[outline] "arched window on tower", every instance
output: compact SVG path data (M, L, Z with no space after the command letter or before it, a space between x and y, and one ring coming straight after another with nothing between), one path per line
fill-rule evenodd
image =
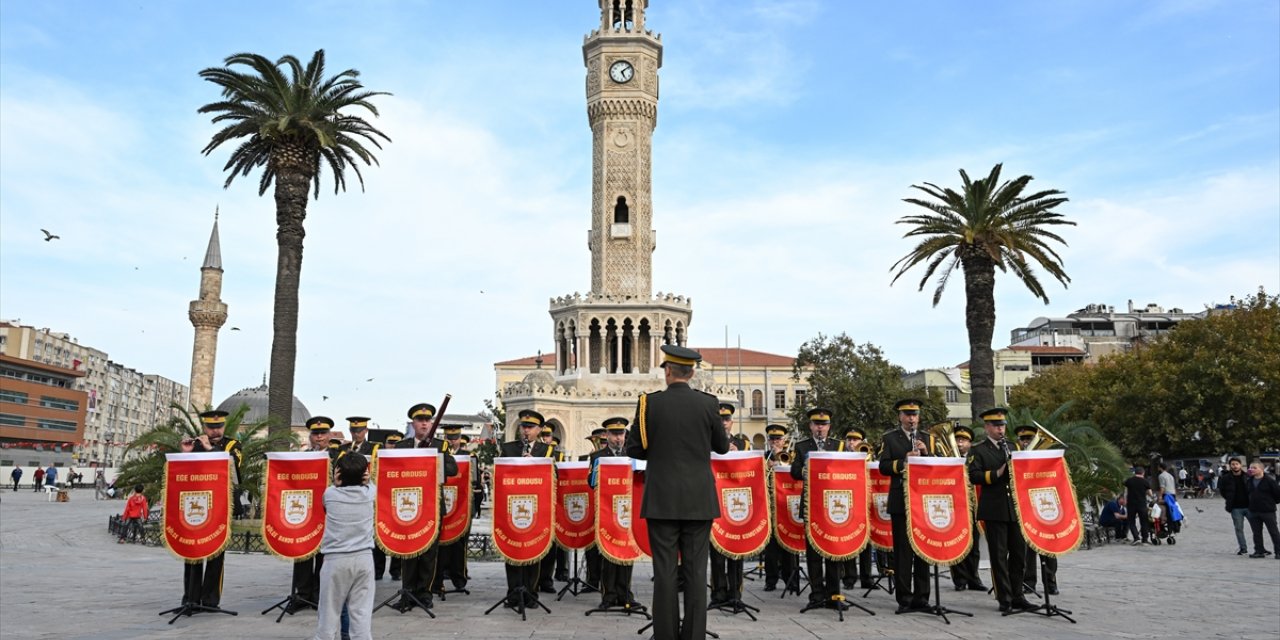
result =
M629 207L628 207L625 196L619 196L617 199L614 210L614 224L629 224Z
M612 0L611 15L611 24L614 29L622 29L631 30L634 25L634 0Z

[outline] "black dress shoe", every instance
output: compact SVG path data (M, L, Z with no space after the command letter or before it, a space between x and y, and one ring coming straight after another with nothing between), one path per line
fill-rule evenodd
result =
M1015 609L1019 609L1023 610L1032 609L1036 607L1028 601L1024 599L1020 599L1011 602L1010 606Z
M988 586L980 582L972 583L968 585L968 590L978 591L982 591L984 592L988 590Z
M917 611L927 610L931 609L931 605L926 601L913 601L911 604L911 609Z
M964 591L968 589L967 585L963 584L956 584L954 588L955 588L955 591Z
M1008 612L1012 609L1008 603L999 603L999 612L1003 613Z
M763 591L767 592L771 592L776 590L776 585L772 584L768 584L763 587Z
M1249 555L1250 558L1265 558L1267 554L1259 552L1257 552Z
M552 594L556 593L554 586L550 585L544 585L539 585L539 592Z
M909 605L899 605L895 611L896 614L901 614L908 613L912 611L912 607Z
M560 582L569 582L569 577L567 573L558 573L554 576L554 580Z
M1237 555L1239 556L1243 555L1247 555L1248 553L1247 549L1242 548L1238 550Z
M1046 587L1046 591L1045 591L1047 595L1059 595L1059 590L1055 587Z
M875 588L874 586L874 582L870 581L863 581L861 585L861 589L871 589Z
M383 574L375 574L375 580L379 580L379 581L383 579Z
M842 585L845 590L852 590L856 589L856 581L842 581Z

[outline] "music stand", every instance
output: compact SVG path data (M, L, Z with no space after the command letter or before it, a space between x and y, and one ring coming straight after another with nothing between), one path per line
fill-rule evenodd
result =
M633 604L613 605L605 606L601 605L588 610L583 615L588 616L594 613L614 613L623 614L627 616L636 615L642 615L648 620L652 620L651 614L649 614L645 605L638 603Z
M893 574L888 565L887 556L887 552L876 549L873 553L877 571L877 575L873 578L871 587L866 589L862 597L867 598L870 593L878 589L892 595L895 588L894 581L891 579ZM888 585L887 589L883 583L887 580Z
M758 578L762 578L765 576L764 553L763 551L755 556L756 565L753 568L744 572L743 576L744 580L750 580L754 581Z
M564 597L566 593L572 593L576 598L579 594L594 592L598 590L579 577L579 564L578 549L573 549L573 572L572 576L565 586L561 588L555 600L559 601Z
M186 616L192 616L198 613L220 613L234 616L238 616L238 612L222 609L216 606L209 606L197 603L183 602L180 606L159 612L158 615L162 616L173 614L173 618L168 621L168 624L174 624L179 617ZM195 593L199 592L199 585L196 585L194 589L185 589L188 591Z
M518 580L518 584L514 589L491 606L483 613L488 616L492 611L506 603L512 597L516 597L516 602L513 608L520 614L522 621L527 621L525 601L531 601L535 605L550 614L549 608L538 599L536 593L530 591L523 583L523 571L517 572Z
M897 613L925 613L941 617L947 625L951 624L946 614L964 615L962 616L973 617L972 613L951 609L941 605L940 572L937 564L933 564L933 580L934 604L920 609L914 609L904 612L894 612Z
M801 561L801 555L797 552L793 552L794 559L793 568L786 577L786 582L779 599L786 597L787 593L792 592L797 596L802 595L804 591L810 588L809 577L803 563ZM800 586L801 577L804 581L804 587Z
M726 579L731 581L734 577L738 578L736 586L731 589L732 595L729 600L709 604L707 611L716 610L736 615L744 612L753 622L758 621L754 613L759 613L759 608L749 605L742 601L741 595L745 577L745 573L741 573L741 565L737 566L735 571L729 569L727 564ZM735 561L726 558L726 563ZM733 575L736 571L738 576Z
M1027 609L1019 609L1003 612L1001 616L1006 616L1018 613L1031 613L1047 617L1052 617L1057 616L1062 617L1074 624L1078 622L1067 614L1073 614L1071 610L1062 609L1051 602L1051 596L1047 588L1043 596L1044 603ZM1044 556L1040 556L1041 572L1043 576L1046 560Z
M294 615L296 612L295 605L303 605L318 609L317 604L298 595L296 589L291 588L290 594L280 601L274 604L261 612L262 616L279 607L281 611L275 622L280 623L285 614Z
M832 595L829 601L812 601L807 604L801 610L801 614L810 610L822 608L834 608L838 614L838 621L844 622L844 611L852 607L857 608L874 617L875 613L869 609L848 599L843 592L838 590L835 594ZM834 563L836 576L834 581L837 586L841 584L841 573L843 569L841 561ZM835 603L835 607L828 607L829 603Z
M429 606L409 590L402 586L393 595L376 606L373 610L374 613L384 607L391 605L391 603L399 598L400 602L391 608L396 610L402 614L412 610L415 606L422 609L432 620L436 617Z

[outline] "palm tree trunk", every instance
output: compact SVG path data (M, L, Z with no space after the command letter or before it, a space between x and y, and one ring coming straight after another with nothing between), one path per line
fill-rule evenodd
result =
M995 264L985 254L968 254L962 260L965 278L966 306L966 324L969 342L969 359L971 394L971 419L976 425L980 419L980 413L996 404L994 390L994 368L992 342L995 317L994 294Z
M277 235L278 255L274 307L273 338L270 363L268 414L271 421L270 432L274 433L291 428L294 379L297 347L298 297L305 231L304 226L308 193L311 181L310 172L281 169L277 171L274 195L277 209Z

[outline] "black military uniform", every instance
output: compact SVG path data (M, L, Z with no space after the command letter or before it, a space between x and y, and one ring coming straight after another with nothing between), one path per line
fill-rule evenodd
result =
M198 604L208 607L219 607L222 588L225 552L221 552L201 562L186 563L184 567L184 589L183 604ZM239 483L243 454L241 446L237 439L222 437L216 441L210 436L210 446L206 448L201 440L194 440L192 452L225 452L230 454L232 463L231 494L234 498L235 488ZM225 429L228 413L224 411L207 411L197 415L207 436L211 430Z
M419 555L403 559L401 567L402 589L411 594L429 608L433 605L430 588L437 570L439 547L438 541L433 543ZM448 453L444 440L437 438L419 439L418 434L419 425L428 425L435 414L437 409L432 405L427 403L419 403L409 409L408 416L414 423L414 433L394 444L396 449L435 448L443 453L444 476L449 477L457 475L458 467L452 455ZM415 606L411 600L404 599L395 606L403 611ZM443 502L440 502L440 511L443 516Z
M400 581L402 570L402 559L398 557L390 557L388 564L388 569L391 581ZM383 445L388 448L393 448L403 439L403 435L394 433L387 436ZM385 552L375 544L376 550L385 556Z
M879 471L890 478L890 490L887 500L887 510L890 515L892 528L894 561L895 596L901 611L927 608L930 591L929 564L915 554L910 544L907 528L907 508L903 481L908 455L918 454L913 437L901 427L885 433L882 437ZM913 399L905 399L894 404L901 421L920 414L920 401ZM927 454L933 451L929 438L917 424L915 440L924 441Z
M466 551L469 530L452 543L439 544L437 567L431 588L434 593L445 593L443 579L448 578L456 591L465 589L469 579L466 561ZM444 433L444 441L450 455L456 454L462 447L461 425L442 425L441 429Z
M971 590L985 592L988 587L982 583L979 573L980 553L980 535L977 525L976 510L977 504L973 503L971 512L973 541L970 551L961 562L951 567L951 575L956 591ZM952 430L957 443L972 442L974 432L969 427L961 425ZM972 490L969 499L973 500Z
M996 443L1003 442L1007 409L996 408L985 411L981 414L986 426L987 439L972 447L968 460L969 477L973 485L983 485L976 516L983 522L987 537L990 562L995 582L995 592L1001 612L1016 608L1031 608L1024 597L1019 582L1025 571L1026 546L1015 513L1009 482L1009 455L1006 445Z
M840 593L839 574L839 562L823 558L806 534L806 561L811 589L809 597L810 604L821 604L825 606L839 606L833 597ZM795 458L791 467L791 474L794 479L807 481L807 458L813 451L836 451L840 445L834 439L826 437L819 439L812 437L797 441L794 446ZM808 411L809 425L829 426L831 422L831 409L815 408ZM802 517L807 511L807 490L803 494L801 510Z
M346 418L349 424L349 431L352 437L352 442L345 448L349 451L359 453L372 463L376 460L377 453L382 445L365 439L357 444L356 435L367 433L370 418L358 416ZM375 580L381 580L384 576L386 565L386 554L374 543L372 552Z
M1044 586L1049 595L1058 595L1056 574L1058 566L1057 558L1046 556L1040 557L1028 543L1025 558L1025 573L1023 578L1024 592L1030 593L1035 591L1037 584L1037 567L1041 565L1043 560ZM1040 430L1034 426L1026 425L1015 427L1015 433L1019 442L1019 449L1022 450L1029 446Z
M302 599L306 603L296 601L290 604L289 609L292 613L307 607L315 608L319 601L320 581L320 571L323 565L324 558L322 553L318 552L308 558L294 561L292 573L292 593ZM305 422L310 434L328 434L335 423L330 418L323 416L315 416ZM305 451L326 451L332 463L346 450L332 441L327 441L320 449L309 443Z
M586 567L586 583L589 588L598 589L600 577L602 557L598 548L594 544L584 552ZM606 429L599 427L592 430L591 434L587 439L591 444L593 453L578 456L578 461L588 461L592 459L593 454L603 449L606 445Z
M711 592L709 604L713 607L740 599L743 583L743 560L727 558L712 545L709 553L711 570ZM720 403L718 411L727 434L731 429L735 408L732 404ZM744 434L729 435L730 450L744 451L751 450L750 442Z
M498 454L502 457L550 457L553 452L551 447L539 441L537 437L545 420L539 412L531 410L521 410L518 415L517 423L521 431L521 440L501 443ZM526 591L524 607L536 606L541 562L525 565L516 565L505 563L508 591L505 607L514 608L518 605L517 590L523 587Z
M552 578L563 581L567 581L567 551L553 542L552 547L540 562L539 582L538 588L541 593L557 593ZM554 435L553 429L548 425L544 424L540 432L544 444L551 447L550 457L556 462L563 462L567 460L565 452L558 447L560 441Z
M852 590L860 584L863 589L869 589L873 588L871 573L873 561L873 547L869 543L860 554L845 561L842 566L841 578L844 588ZM839 451L857 452L865 442L865 434L860 428L850 427L845 431L844 440L840 442Z
M687 384L701 355L693 350L673 345L662 345L667 390L640 396L633 426L627 437L625 452L632 458L647 460L646 485L640 515L647 519L654 570L653 632L656 640L673 640L678 637L701 640L706 634L707 593L705 587L711 525L720 512L710 460L710 452L727 453L730 444L718 414L718 403L714 396L693 389ZM684 576L684 618L682 626L677 598L677 572ZM681 558L677 571L677 553Z
M640 605L635 599L631 587L633 566L616 564L601 556L601 573L599 588L602 597L600 608ZM621 447L616 451L608 447L606 442L606 446L590 455L591 469L589 474L590 484L593 491L596 487L597 469L601 457L626 456ZM628 420L622 417L612 417L602 422L608 432L617 435L624 435L627 430Z
M782 547L777 541L775 536L771 536L764 550L765 582L764 591L774 591L780 577L784 580L784 588L799 591L798 578L796 574L796 557L791 551ZM766 428L767 438L771 444L765 454L767 474L772 482L775 465L779 464L779 455L773 451L772 443L783 440L786 436L787 430L785 426L770 423Z

